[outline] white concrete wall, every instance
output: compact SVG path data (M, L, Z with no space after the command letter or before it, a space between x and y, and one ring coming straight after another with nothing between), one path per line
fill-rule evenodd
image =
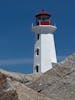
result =
M53 33L56 29L56 27L54 26L36 26L32 28L34 29L33 30L35 33L36 36L39 32L40 34L40 39L35 41L34 52L34 65L33 72L36 73L35 66L38 65L39 67L39 72L42 72L43 73L51 69L52 67L52 62L57 63L56 54L54 41L54 37ZM39 55L36 55L36 52L35 52L38 47L39 49Z
M36 69L35 68L37 64L39 67L39 72L41 72L41 49L40 51L41 45L41 40L40 39L35 41L34 50L34 63L33 68L33 72L36 73ZM36 51L38 47L39 49L39 55L36 55ZM34 34L36 35L38 34ZM35 36L35 37L36 37L37 36Z
M50 34L50 56L51 62L56 63L57 63L56 53L54 40L54 34L52 34L54 33Z
M50 38L51 40L50 34L41 34L41 72L43 72L43 73L47 71L52 68L51 62L50 51L51 53L50 42Z

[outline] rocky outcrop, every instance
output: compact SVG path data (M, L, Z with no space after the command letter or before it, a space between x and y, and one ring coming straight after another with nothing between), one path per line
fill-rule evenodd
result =
M29 88L23 84L15 81L12 81L12 83L14 87L15 88L18 95L19 100L54 100L50 98L49 98L42 94L40 94L37 92Z
M6 76L12 80L14 80L21 83L26 84L24 85L30 84L39 77L42 75L40 74L24 74L12 72L10 72L0 69L0 72L4 74Z
M7 82L6 77L4 74L0 73L0 92L4 89L6 82Z
M8 81L6 76L4 74L0 73L0 100L19 100L16 92L12 86Z
M75 54L74 54L70 56L63 61L57 64L54 65L52 69L45 73L39 78L30 85L28 86L31 88L42 94L47 95L45 96L50 97L54 99L55 100L75 100Z
M5 74L0 73L0 100L54 100L50 98L49 98L42 94L40 94L37 92L31 89L26 86L25 85L25 84L18 80L16 80L16 78L11 77L13 78L6 76L8 75L3 75ZM7 71L2 71L5 72Z

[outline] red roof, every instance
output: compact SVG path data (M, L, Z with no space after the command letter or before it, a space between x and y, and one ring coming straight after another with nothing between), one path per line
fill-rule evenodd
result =
M51 14L49 14L44 10L40 10L42 11L34 16L39 17L37 16L45 15L51 17Z

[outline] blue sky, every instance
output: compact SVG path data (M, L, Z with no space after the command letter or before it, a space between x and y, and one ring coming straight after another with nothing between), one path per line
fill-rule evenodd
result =
M36 0L35 1L29 0L1 0L0 3L0 68L6 69L7 70L21 72L25 73L32 72L33 60L33 56L34 38L34 34L31 30L32 21L33 23L34 21L34 15L40 11L42 9L44 9L48 12L52 14L52 21L56 23L57 26L57 30L54 35L55 35L55 40L57 55L58 60L62 59L67 56L75 52L75 1L73 0Z

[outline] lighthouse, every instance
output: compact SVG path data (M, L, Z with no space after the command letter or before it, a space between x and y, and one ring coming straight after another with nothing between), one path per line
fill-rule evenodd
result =
M56 31L57 27L51 24L50 17L51 19L51 14L49 14L44 10L41 11L41 12L35 15L35 20L36 18L35 23L35 25L32 25L32 30L35 34L34 33L35 37L34 50L34 60L33 69L33 73L43 73L51 69L52 67L52 63L57 63L56 53L54 39L54 34L52 34Z

